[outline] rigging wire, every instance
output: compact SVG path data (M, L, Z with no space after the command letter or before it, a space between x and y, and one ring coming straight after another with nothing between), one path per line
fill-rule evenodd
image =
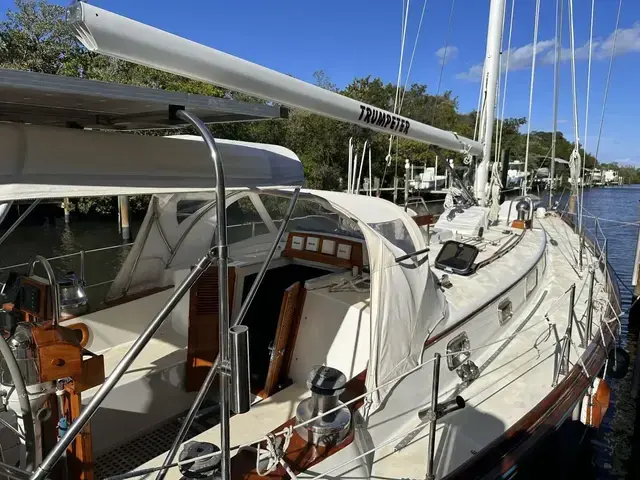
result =
M405 5L404 0L403 1L403 10L401 32L401 47L400 56L397 79L396 90L394 104L394 114L396 114L400 96L401 84L402 71L404 54L406 35L410 2L410 0L407 0Z
M486 91L481 80L479 90L477 107L476 110L476 115L474 129L474 133L473 140L477 142L478 136L478 129L480 121L482 115L481 111L484 104L484 99L483 95ZM485 76L485 68L483 65L483 70L481 78L484 80Z
M504 83L502 95L503 94L500 118L500 127L498 131L498 139L495 159L497 159L502 147L502 141L504 125L505 112L506 98L507 94L508 76L510 63L511 49L512 36L515 5L515 0L512 0L511 7L507 48Z
M549 207L552 207L553 197L553 193L555 185L555 170L556 156L558 112L559 100L560 67L561 57L564 0L556 0L556 14L555 35L554 58L554 71L553 94L553 122L551 150L551 161L549 175Z
M506 17L506 7L503 12L500 41L500 50L498 66L498 71L496 91L496 109L499 104L500 100L501 92L501 84L500 80L502 77L502 58L503 52L504 30L505 23ZM499 124L500 124L498 115L496 113L495 118L495 135L498 139ZM494 163L499 163L498 158L498 143L497 141L493 143L495 148L494 159Z
M619 0L616 23L614 32L614 36L612 45L612 49L605 88L603 103L598 136L595 157L597 163L603 126L608 95L612 72L613 61L615 56L617 39L618 33L621 10L623 1Z
M583 142L583 153L584 165L582 169L581 191L580 195L579 210L580 218L579 223L582 227L583 206L584 200L584 189L586 169L586 149L588 137L588 130L589 112L590 98L591 76L593 45L594 14L595 12L595 0L592 0L591 5L590 31L589 44L588 70L587 73L586 101L585 112L585 122ZM594 173L596 167L594 163L593 169Z
M400 114L403 104L406 92L411 71L418 42L421 31L424 16L428 0L424 0L423 6L418 27L410 60L406 76L401 98L400 103L397 114Z
M572 94L573 100L574 144L574 148L570 156L570 168L573 164L572 175L572 196L575 198L579 192L579 180L582 167L582 162L579 149L579 123L577 99L576 73L575 58L575 44L574 17L573 0L569 0L569 31L570 35L571 67ZM578 229L580 230L582 226L580 217L578 217ZM575 211L571 212L575 214Z
M394 106L393 113L397 113L398 102L401 83L403 60L408 19L410 0L403 0L401 20L401 48L396 87L396 93L394 101ZM377 196L380 196L381 190L386 176L387 170L391 163L392 158L391 154L393 145L393 135L389 135L389 144L387 156L385 158L385 166L381 182L377 192ZM396 166L396 175L397 173L397 164ZM397 157L396 159L396 165L397 163Z
M535 72L537 52L537 46L539 26L540 0L536 0L534 31L533 49L530 86L529 100L528 121L525 156L525 166L524 164L525 179L523 185L523 190L522 194L526 196L526 192L528 169L528 164L530 144L531 124L532 113L533 95L535 76Z
M455 4L455 0L452 0L451 5L448 21L448 25L446 34L445 39L445 43L443 56L440 70L439 77L436 94L432 111L431 125L434 126L435 118L437 110L438 102L438 95L439 97L442 81L444 68L445 66L448 53L449 45L449 41L452 22Z

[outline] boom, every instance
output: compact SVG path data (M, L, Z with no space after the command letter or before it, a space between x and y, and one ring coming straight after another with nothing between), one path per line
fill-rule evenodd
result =
M367 128L439 146L448 150L482 156L483 144L450 132L426 125L324 89L264 67L88 4L79 1L68 8L68 19L80 40L89 50L149 67L253 95L268 100Z

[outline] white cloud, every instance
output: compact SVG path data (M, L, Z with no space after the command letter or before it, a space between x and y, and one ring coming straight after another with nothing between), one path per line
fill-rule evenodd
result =
M476 64L471 67L468 71L456 74L456 78L464 80L475 81L479 81L482 76L483 68L483 64Z
M619 28L616 41L616 56L623 55L629 53L640 52L640 22L636 22L633 26L626 28ZM512 48L509 57L509 71L527 69L531 67L533 52L533 42L522 47ZM592 55L595 60L602 60L610 58L613 49L615 30L605 39L594 39L592 46ZM536 49L538 57L545 64L553 64L555 56L555 39L538 41ZM467 71L456 74L456 78L472 81L479 81L482 74L482 64L475 64ZM585 44L576 48L575 57L577 61L589 59L589 43ZM561 48L561 61L569 61L572 54L570 48ZM501 59L502 63L502 72L506 71L507 52L504 52Z
M440 63L443 64L448 62L456 58L458 54L458 48L454 46L450 46L446 47L442 47L435 52L435 55L440 59Z
M502 67L502 71L506 72L507 56L509 61L509 71L520 70L530 68L534 50L532 42L524 46L516 48L512 48L508 56L505 51L501 57ZM467 71L457 74L455 78L473 81L479 81L482 74L483 64L476 64ZM538 56L550 52L553 56L553 48L555 44L555 40L546 40L537 42L536 51Z

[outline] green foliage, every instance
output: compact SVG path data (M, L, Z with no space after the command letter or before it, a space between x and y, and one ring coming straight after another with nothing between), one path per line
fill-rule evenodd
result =
M118 211L117 197L78 197L80 198L70 199L70 210L85 215L89 214L106 215L115 215ZM145 214L151 197L148 195L135 195L129 197L129 210L132 215Z
M16 7L7 12L6 20L0 23L0 66L62 75L81 76L92 79L219 97L225 97L247 102L263 102L249 96L126 62L90 53L78 43L64 19L65 9L42 0L16 0ZM287 121L282 120L214 125L210 127L215 135L224 138L282 145L296 152L303 162L307 186L314 188L331 189L345 188L349 139L353 140L356 153L360 159L365 141L371 146L373 175L382 178L386 168L386 158L391 153L392 162L390 170L403 171L406 157L416 164L434 165L436 156L462 161L462 155L443 151L439 148L408 140L396 138L390 148L389 136L356 126L296 110L291 110ZM415 83L404 92L397 92L394 85L371 76L355 79L343 89L339 89L321 69L314 74L316 85L392 112L397 99L403 115L417 121L473 138L476 126L476 112L460 113L458 100L450 90L440 95L431 95L427 85ZM520 130L526 123L526 118L509 118L504 121L501 137L494 128L494 144L500 138L502 148L509 149L513 160L525 158L526 136ZM550 154L552 133L548 132L531 132L529 149L531 168L541 167ZM82 198L75 201L75 208L82 213L114 214L117 204L115 199ZM574 146L558 131L556 153L559 158L568 159ZM148 197L131 197L130 204L133 212L146 209ZM627 180L640 181L639 170L615 166ZM595 158L587 153L585 161L587 169L594 165ZM393 174L386 173L386 185L390 184ZM366 163L361 177L369 176ZM193 132L187 128L170 133ZM166 134L156 131L139 134Z
M77 75L78 58L86 53L73 35L68 25L63 21L65 10L62 6L49 4L44 0L16 0L16 8L8 10L6 14L6 20L0 23L0 67L19 69L54 74Z

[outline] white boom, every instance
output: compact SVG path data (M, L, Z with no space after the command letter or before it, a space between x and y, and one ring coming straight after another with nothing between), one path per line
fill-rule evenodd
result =
M483 151L483 144L450 132L417 122L313 85L264 67L88 4L78 2L68 8L68 19L80 40L89 50L160 70L242 92L285 105L375 130L439 146L449 150L481 156Z

